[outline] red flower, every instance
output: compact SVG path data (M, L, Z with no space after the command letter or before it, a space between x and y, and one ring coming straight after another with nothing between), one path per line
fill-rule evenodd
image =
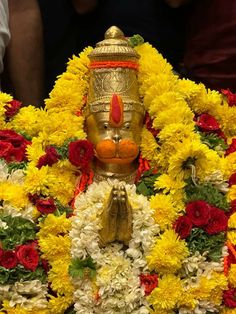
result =
M149 295L152 291L152 290L156 288L158 284L158 278L157 274L152 274L154 275L148 274L141 274L140 277L140 283L141 285L144 289L145 295Z
M75 166L82 168L88 168L89 163L92 159L94 154L93 144L87 140L78 140L74 142L72 142L70 143L68 149L69 157L69 161Z
M46 199L40 199L36 200L36 204L37 210L43 214L47 214L52 213L56 210L56 206L54 202L53 198L50 198Z
M35 271L38 265L39 261L39 255L35 247L35 244L25 244L27 245L22 245L17 248L16 253L19 263L23 265L26 269L28 269L32 271Z
M226 231L227 227L228 218L225 213L221 210L215 207L211 207L210 210L210 218L207 224L208 225L205 225L203 229L209 234L216 234L220 232Z
M5 268L10 269L11 269L17 266L18 262L16 255L14 251L3 251L3 253L1 259L0 265Z
M43 268L46 273L49 273L47 272L51 269L50 268L48 261L45 259L41 259L41 263Z
M147 130L151 132L154 137L156 137L160 131L153 128L153 121L148 113L147 114L147 111L144 119L144 123L146 126Z
M236 306L236 288L231 288L229 289L225 291L224 290L223 296L224 302L227 307L231 308L235 308Z
M2 259L4 251L0 246L0 264Z
M225 155L228 155L236 151L236 138L234 139L233 139L231 144L228 148L225 153Z
M7 142L1 141L0 142L0 158L7 158L11 152L13 148L14 148L12 144Z
M46 148L46 154L45 154L39 158L37 166L39 169L43 166L47 165L51 166L55 163L60 159L60 155L59 155L54 147L50 146Z
M20 162L27 159L25 154L27 145L28 145L32 142L27 141L24 137L14 131L10 130L1 130L0 133L0 139L1 143L4 142L10 144L9 149L7 153L3 156L6 161L8 162L15 161Z
M232 93L229 89L226 90L222 89L221 92L223 94L227 97L227 99L229 106L235 106L236 104L236 94Z
M231 205L230 210L231 211L227 212L228 217L229 217L234 213L236 212L236 199L230 202L232 203L229 205Z
M201 114L197 119L196 124L201 130L201 131L206 132L216 131L220 129L220 127L216 119L212 116L208 114L204 113L205 114Z
M186 213L189 219L190 219L194 226L200 227L206 225L208 222L210 218L210 206L207 202L200 200L198 201L194 201L187 204L186 209Z
M175 228L176 233L178 233L181 239L184 239L188 237L189 236L193 226L192 222L188 216L180 216L176 221L174 225L174 230Z
M228 181L229 185L229 186L236 185L236 172L234 173L230 176L230 177Z
M13 100L11 101L4 107L6 110L5 114L7 118L10 118L14 116L19 110L22 104L22 103L16 100Z

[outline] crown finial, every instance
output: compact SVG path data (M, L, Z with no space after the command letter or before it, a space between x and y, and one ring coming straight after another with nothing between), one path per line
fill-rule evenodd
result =
M116 26L111 26L105 33L105 39L124 39L125 37L123 32Z

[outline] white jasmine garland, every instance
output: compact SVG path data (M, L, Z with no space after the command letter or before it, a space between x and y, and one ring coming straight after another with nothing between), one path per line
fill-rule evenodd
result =
M75 202L75 215L72 219L72 228L70 235L72 242L72 258L84 259L90 256L95 264L97 273L95 281L87 279L74 278L74 282L76 289L74 296L76 313L112 313L135 313L144 314L149 313L144 295L143 289L140 285L139 275L148 271L145 256L154 244L154 236L159 233L159 228L155 223L152 217L152 212L146 197L136 194L136 185L128 185L123 182L109 180L98 183L94 183L88 188L87 192L78 196ZM103 248L99 247L99 231L101 228L101 216L103 209L112 189L113 185L125 185L129 201L132 207L133 215L133 232L128 247L124 247L121 243L112 243Z

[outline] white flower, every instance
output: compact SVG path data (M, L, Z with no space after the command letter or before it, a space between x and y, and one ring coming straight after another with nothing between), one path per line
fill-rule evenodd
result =
M0 230L1 228L5 230L6 229L8 229L7 223L3 221L0 219Z

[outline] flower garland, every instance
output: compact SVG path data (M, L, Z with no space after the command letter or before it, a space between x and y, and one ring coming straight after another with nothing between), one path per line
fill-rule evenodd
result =
M128 195L135 209L133 235L128 248L124 249L117 243L102 249L98 247L99 216L103 201L107 198L111 183L92 184L86 193L77 197L75 216L71 218L71 203L79 177L81 182L77 192L84 190L91 179L87 159L91 161L93 148L87 140L83 127L84 119L81 112L88 89L90 48L70 60L66 72L59 77L43 111L32 107L23 108L7 94L0 93L0 193L3 204L0 209L0 236L10 230L8 220L24 219L40 230L29 238L25 237L22 243L17 242L9 249L4 247L0 263L6 274L5 252L10 250L12 261L20 268L24 267L18 245L27 251L26 256L32 252L39 257L37 267L45 266L41 276L47 275L48 291L45 283L34 277L36 269L27 269L31 276L28 281L19 275L20 280L10 283L5 281L2 287L2 313L67 313L74 300L77 313L91 312L144 313L204 313L211 312L227 314L234 313L236 308L235 298L236 292L235 274L236 270L235 202L236 198L236 135L235 122L236 116L235 95L227 91L218 92L207 90L204 85L180 79L172 73L172 68L150 44L145 43L134 47L140 55L139 74L140 94L147 111L141 146L142 157L147 159L152 168L142 174L136 190L150 199L150 205L146 198L136 194L134 186L128 186ZM37 302L32 302L36 292L33 287L38 287Z
M77 196L75 203L75 215L72 221L72 229L70 233L72 239L72 251L73 263L70 271L74 279L75 285L77 289L74 295L76 313L102 313L100 312L108 313L120 311L119 313L140 311L143 313L149 313L146 308L147 304L144 297L144 292L140 284L140 275L147 272L147 264L145 257L153 244L154 236L159 230L158 226L154 222L150 208L147 199L141 195L137 196L135 186L126 185L127 194L132 207L133 215L133 231L132 238L129 242L127 249L123 250L122 244L115 243L108 245L104 248L100 248L99 243L99 231L102 227L101 222L101 215L104 203L108 198L113 185L120 185L121 183L117 180L108 182L94 183L88 188L87 193ZM86 278L86 270L90 265L81 266L81 273L79 277L77 271L79 262L87 259L91 259L96 269L96 278L89 280L91 278Z

